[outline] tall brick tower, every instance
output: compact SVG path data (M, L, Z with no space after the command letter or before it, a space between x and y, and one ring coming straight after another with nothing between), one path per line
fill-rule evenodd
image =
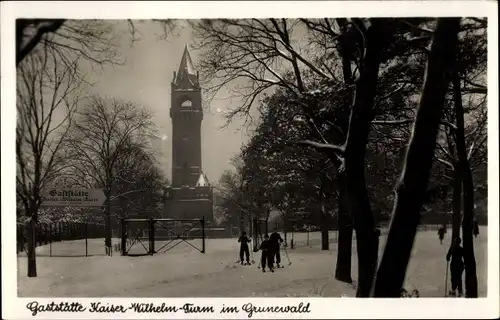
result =
M180 219L195 219L204 216L206 220L211 221L213 216L212 203L213 195L212 188L202 170L201 145L202 141L201 132L201 124L203 117L201 90L198 74L195 69L186 44L178 71L174 73L171 85L171 101L170 116L172 120L172 184L166 191L166 202L164 216L169 218Z

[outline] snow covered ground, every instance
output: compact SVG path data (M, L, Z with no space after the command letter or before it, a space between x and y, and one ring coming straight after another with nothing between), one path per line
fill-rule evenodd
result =
M65 242L52 244L52 255L73 255L73 257L48 257L49 245L37 248L38 278L26 278L27 261L24 252L18 255L18 294L23 297L48 297L52 296L81 297L162 297L203 296L220 297L266 296L280 297L291 296L322 296L329 297L354 296L355 290L352 286L337 281L333 278L336 258L336 244L332 243L329 251L321 251L319 244L320 233L310 233L310 247L306 245L307 234L294 234L294 240L298 244L296 249L287 251L292 264L288 266L288 259L282 249L282 257L285 267L273 273L263 273L257 268L260 253L254 254L255 265L249 266L241 266L234 263L238 258L238 244L235 239L206 239L206 255L201 253L184 242L169 251L152 256L132 257L122 257L116 252L112 258L104 256L103 239L89 239L88 250L92 256L86 257L84 241ZM450 241L448 232L444 245L439 245L436 230L418 232L406 280L406 288L411 290L415 287L419 290L422 297L443 297L445 289L445 255ZM484 226L475 242L479 291L481 296L486 296L487 240L487 231ZM352 273L353 279L357 279L357 263L355 241L353 245ZM201 248L201 240L195 240L194 245ZM381 237L381 250L385 241L385 236ZM336 235L332 231L331 242L335 241ZM157 249L162 245L156 242ZM120 239L113 239L117 244Z

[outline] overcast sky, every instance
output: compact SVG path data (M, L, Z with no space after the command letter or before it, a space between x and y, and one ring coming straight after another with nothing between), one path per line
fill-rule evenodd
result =
M124 66L107 67L103 72L93 73L91 79L99 82L92 88L93 92L103 96L108 96L131 101L149 108L154 112L154 118L159 130L159 135L169 137L165 140L159 140L155 142L157 148L162 152L162 156L158 159L167 177L171 177L171 120L169 115L170 103L170 83L173 76L173 72L178 70L185 45L192 43L190 27L186 26L169 36L167 40L158 39L162 29L155 22L144 22L139 27L141 40L130 47L130 37L123 37L122 56L128 60ZM212 184L216 183L223 171L232 167L228 162L239 150L243 142L247 141L247 131L243 126L243 120L235 120L228 128L220 129L226 121L218 110L226 110L233 102L224 98L227 92L222 92L210 106L209 110L205 109L202 125L202 160L203 170ZM194 63L198 60L198 53L191 48L190 52Z

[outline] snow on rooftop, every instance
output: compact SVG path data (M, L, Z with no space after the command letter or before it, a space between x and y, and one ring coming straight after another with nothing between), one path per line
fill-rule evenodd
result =
M203 174L200 174L199 178L196 184L197 187L202 187L209 186L208 180L207 180L206 176L202 173Z

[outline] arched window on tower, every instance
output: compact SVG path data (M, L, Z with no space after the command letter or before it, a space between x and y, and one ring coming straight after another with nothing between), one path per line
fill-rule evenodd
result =
M181 103L181 107L192 107L192 101L190 100L185 100L185 101Z

